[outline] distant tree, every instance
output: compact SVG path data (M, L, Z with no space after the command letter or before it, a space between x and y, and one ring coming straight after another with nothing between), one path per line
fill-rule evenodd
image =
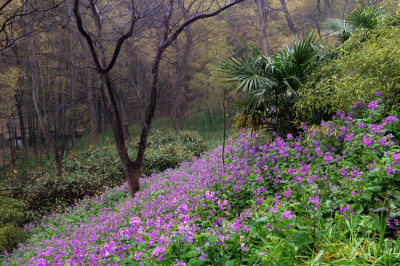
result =
M271 4L270 3L270 0L254 0L257 6L260 28L260 33L262 48L262 50L265 56L270 56L270 55L267 32L267 22L268 18L267 5Z

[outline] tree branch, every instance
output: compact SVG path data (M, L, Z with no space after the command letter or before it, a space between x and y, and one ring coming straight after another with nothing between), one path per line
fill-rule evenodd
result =
M94 61L97 69L100 72L104 71L103 70L102 66L101 66L96 52L95 49L93 41L90 36L85 30L83 27L83 23L79 10L79 0L74 0L74 2L73 11L76 18L76 22L79 32L83 35L86 40L88 44Z
M4 4L0 6L0 11L1 11L9 4L14 0L7 0Z
M242 2L246 0L235 0L234 2L227 4L224 6L213 12L201 14L199 14L186 21L172 34L170 38L163 43L160 48L164 49L168 47L172 42L176 40L180 33L188 26L194 22L198 20L207 18L212 17L217 15L226 9L227 9L241 2Z
M107 72L111 70L115 64L121 48L126 39L130 38L132 36L134 29L135 23L140 19L140 15L136 17L136 7L134 1L132 0L132 1L131 22L129 30L127 33L123 35L119 38L114 51L113 56L109 64L105 70Z

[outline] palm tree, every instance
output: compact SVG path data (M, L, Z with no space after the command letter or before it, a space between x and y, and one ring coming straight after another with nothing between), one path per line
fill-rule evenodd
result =
M241 108L240 112L236 115L235 120L237 126L247 128L257 129L261 127L265 127L281 135L294 131L292 108L293 101L296 96L298 89L307 76L312 72L323 57L323 53L319 48L323 42L316 34L310 33L305 35L297 36L291 46L287 45L287 47L278 53L270 57L266 57L256 48L246 43L252 54L248 58L242 57L223 60L223 65L221 68L221 76L228 82L233 83L231 90L238 93L242 92L247 95L237 103Z
M342 42L346 41L351 35L355 30L360 29L372 30L378 27L379 23L379 18L381 14L379 9L375 7L370 7L368 6L363 8L361 7L354 10L349 17L345 20L340 19L336 18L332 18L327 20L323 23L323 28L330 34L338 36Z

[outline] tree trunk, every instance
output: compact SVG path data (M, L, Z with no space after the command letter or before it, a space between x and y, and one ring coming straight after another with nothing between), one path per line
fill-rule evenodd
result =
M102 97L105 103L106 107L106 112L107 116L110 121L111 126L116 142L118 152L123 168L126 181L127 179L129 192L132 197L140 190L140 173L142 164L142 160L139 164L130 160L126 146L123 127L121 119L118 108L117 98L116 98L112 84L110 75L106 73L102 75L102 79L104 79L105 83L104 89L102 91Z
M264 55L268 57L270 56L267 33L266 34L267 29L267 25L268 13L267 13L265 0L254 0L257 6L259 19L260 23L260 33L261 41L263 52Z
M93 79L92 74L90 68L90 52L89 47L86 41L80 38L80 42L82 47L83 53L85 60L85 84L87 96L87 100L89 112L90 126L90 144L96 147L97 143L97 120L94 93L95 95L95 89L93 85Z
M176 55L176 84L172 94L173 116L172 114L174 128L175 132L183 129L183 115L184 101L182 98L182 92L188 93L189 88L189 84L187 79L184 74L185 70L188 65L188 61L191 53L193 42L193 38L190 24L184 30L186 41L184 48L183 55L181 53L178 38L174 43ZM179 0L177 3L183 15L185 23L189 20L188 13L184 6L183 0Z
M291 18L290 14L287 8L286 1L287 0L280 0L282 8L283 13L284 12L286 19L288 25L290 29L293 33L293 34L297 34L298 32L292 19Z
M329 0L324 0L325 5L327 13L327 17L328 19L332 18L331 7L330 9L330 4Z
M129 130L129 121L128 116L126 110L126 106L124 98L122 94L120 83L121 78L119 75L119 68L117 65L117 92L116 94L118 106L121 117L123 128L124 133L124 137L125 141L130 142L131 140L131 136Z
M123 95L120 94L123 93L119 90L118 94L117 92L116 94L118 106L121 117L122 124L124 133L124 140L130 142L131 140L131 138L129 130L129 122L128 115L127 115L125 102L123 99Z
M16 101L17 113L18 113L20 128L22 141L22 145L26 146L26 132L24 119L23 110L23 102L22 95L15 94L14 96Z
M327 13L327 17L328 19L332 18L331 10L330 8L330 4L329 0L324 0L325 6ZM329 34L330 33L326 33L325 38L325 42L328 42Z
M342 12L342 14L341 18L344 19L345 13L347 6L348 0L345 0Z
M183 65L182 67L183 62L179 62L181 55L179 44L178 40L174 43L176 55L175 70L175 85L172 92L172 116L173 126L175 131L179 131L182 129L181 118L181 114L180 110L181 102L182 87L183 79L182 81L183 75Z
M317 0L317 11L318 15L317 16L317 20L315 21L317 30L318 31L318 35L321 36L321 29L319 24L321 19L321 14L322 14L320 6L321 1L319 0Z

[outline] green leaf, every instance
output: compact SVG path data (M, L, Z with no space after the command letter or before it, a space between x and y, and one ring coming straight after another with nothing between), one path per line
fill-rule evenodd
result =
M298 232L292 240L288 240L288 244L294 247L300 247L308 245L312 243L313 243L313 239L311 238L310 234L309 234L305 232Z
M362 193L361 198L364 199L371 200L372 197L372 193L371 193L367 191L366 191Z
M382 187L380 186L370 186L372 187L367 187L368 190L374 192L378 192L382 191Z
M236 261L234 260L230 260L232 261L226 261L225 264L227 266L232 266L236 265Z
M397 189L393 195L394 198L399 199L400 199L400 191L397 191Z

